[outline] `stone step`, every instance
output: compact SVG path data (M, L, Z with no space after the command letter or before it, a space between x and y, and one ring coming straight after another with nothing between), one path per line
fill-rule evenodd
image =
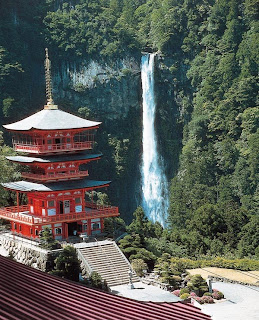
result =
M92 270L98 272L102 278L102 279L106 281L109 286L114 286L129 283L129 273L130 265L124 257L120 249L112 242L108 244L106 240L105 244L100 242L96 245L91 244L86 247L78 248L90 266ZM139 280L137 276L133 273L132 280L134 282Z

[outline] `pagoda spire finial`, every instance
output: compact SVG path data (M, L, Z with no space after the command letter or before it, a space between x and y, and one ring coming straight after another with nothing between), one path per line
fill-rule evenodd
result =
M44 109L58 109L57 105L54 105L54 102L52 96L52 88L51 69L51 62L49 59L48 52L48 48L45 49L46 54L45 63L45 75L46 85L46 89L47 105L44 106Z

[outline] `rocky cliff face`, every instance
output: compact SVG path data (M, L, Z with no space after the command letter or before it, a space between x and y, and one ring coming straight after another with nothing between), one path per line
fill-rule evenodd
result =
M87 107L90 111L90 119L103 121L103 125L100 129L101 134L97 138L99 150L104 153L104 159L92 168L92 177L100 179L112 179L113 183L109 192L112 203L119 205L123 217L130 221L129 217L139 203L140 189L140 175L139 171L142 151L141 147L142 135L142 95L139 57L127 57L123 59L107 63L99 62L94 60L73 64L66 62L61 62L59 68L55 70L53 79L54 95L60 107L65 107L73 112L77 111L81 107ZM185 92L181 89L186 80L184 66L177 66L172 59L158 54L156 58L155 85L156 89L157 111L156 126L160 151L164 157L168 178L172 178L177 169L182 137L182 128L189 111L189 106Z
M104 122L122 119L126 118L131 108L139 108L140 104L140 71L139 62L133 58L126 58L115 62L105 63L101 63L93 60L85 62L70 64L72 63L62 62L59 68L55 73L53 81L54 83L54 95L58 97L61 101L68 100L76 108L86 106Z

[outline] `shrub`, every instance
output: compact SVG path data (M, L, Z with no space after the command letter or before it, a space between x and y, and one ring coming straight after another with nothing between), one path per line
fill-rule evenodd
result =
M63 250L55 260L55 266L54 270L49 273L62 277L63 278L64 278L75 281L79 281L80 263L79 259L78 261L77 253L74 247L70 246L66 246Z
M213 258L204 260L194 260L185 258L181 258L173 257L169 260L171 261L171 266L180 271L183 272L187 269L192 269L202 267L213 267L230 268L247 271L248 270L258 270L259 268L259 261L255 259L250 259L246 258L240 259L228 259L220 257Z
M222 292L218 291L217 292L213 292L212 294L212 298L217 299L215 300L219 300L223 298L224 298L224 294Z
M194 292L190 292L190 296L193 297L197 297L197 294Z
M202 295L205 296L211 296L213 295L209 292L206 292Z
M208 287L206 281L201 277L202 276L197 274L192 276L190 281L188 282L187 287L191 290L197 292L198 297L199 296L202 296L204 293L208 291Z
M54 239L50 228L46 227L40 232L40 247L41 247L48 250L52 250L57 249L61 247L59 242Z
M203 301L203 303L208 303L209 304L214 303L214 301L212 297L208 296L203 296L202 298L201 296L201 301Z
M144 276L144 270L147 270L147 265L143 259L134 259L131 261L131 265L134 271L136 272L137 276L142 277Z
M183 293L188 293L189 295L190 290L186 287L187 288L182 288L180 291L180 295L185 294Z
M180 295L180 299L183 299L184 300L189 298L189 293L184 293Z
M180 296L180 290L178 289L171 292L178 297Z
M193 297L198 303L203 304L204 304L204 302L200 297L196 296L197 297Z
M104 291L109 292L108 284L107 284L106 280L103 280L101 276L95 271L93 271L90 275L88 279L84 279L82 283L87 285L89 287L100 289Z

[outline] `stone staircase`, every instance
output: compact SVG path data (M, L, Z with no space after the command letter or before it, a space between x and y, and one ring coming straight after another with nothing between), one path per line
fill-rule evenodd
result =
M80 259L85 270L87 274L91 274L91 272L95 271L101 276L103 280L106 280L109 287L114 286L125 284L129 284L129 270L131 270L130 264L122 252L114 241L105 240L103 241L99 241L87 243L79 243L74 245L77 250L79 259ZM132 282L136 282L140 280L133 271L132 278Z

